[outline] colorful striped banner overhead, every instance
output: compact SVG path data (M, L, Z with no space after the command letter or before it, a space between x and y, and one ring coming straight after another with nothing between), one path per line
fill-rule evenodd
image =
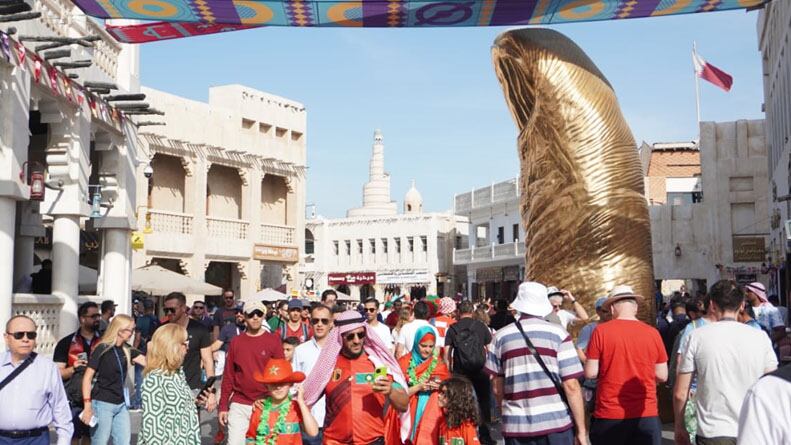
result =
M749 8L761 4L764 0L448 0L444 1L408 0L365 0L357 1L323 0L313 1L291 0L73 0L86 14L103 19L120 18L175 23L190 23L203 26L181 27L159 23L110 28L118 40L132 43L159 40L265 26L330 27L429 27L539 25L589 21L613 20Z

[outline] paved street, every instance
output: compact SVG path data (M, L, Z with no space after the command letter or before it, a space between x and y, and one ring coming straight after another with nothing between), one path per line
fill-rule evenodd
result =
M210 433L207 432L209 428L214 428L216 424L216 414L207 415L204 412L201 418L202 445L213 445L212 435L214 430ZM141 413L131 413L132 427L132 437L131 444L137 444L137 431L139 431L141 419ZM673 445L673 428L672 424L665 424L663 427L663 438L662 445ZM53 433L51 443L55 445L56 441ZM497 445L503 445L504 443L501 437ZM495 436L500 437L498 430Z

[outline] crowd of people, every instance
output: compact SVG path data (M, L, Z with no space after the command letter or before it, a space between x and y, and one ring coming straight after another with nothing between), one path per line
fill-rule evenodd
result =
M293 298L270 305L260 301L239 302L231 290L224 292L221 306L211 310L203 300L188 306L185 294L174 292L164 297L159 318L153 299L135 299L133 315L115 314L114 302L84 303L78 309L79 329L58 342L51 360L35 353L37 330L34 320L19 314L6 322L4 338L8 349L0 363L0 406L9 407L0 416L0 444L42 445L49 443L49 427L53 425L58 444L128 445L132 438L130 411L143 411L137 438L140 445L197 445L208 435L217 443L276 445L449 445L494 444L501 433L507 445L661 444L660 391L671 393L676 444L791 444L791 367L778 368L779 360L790 355L786 309L772 303L761 283L742 285L724 279L695 297L679 291L666 302L642 297L623 284L595 300L595 315L591 317L572 292L534 282L521 283L515 298L475 302L464 299L391 297L384 304L373 297L353 305L338 302L336 292L328 288L316 302ZM658 304L656 327L637 319L639 306Z

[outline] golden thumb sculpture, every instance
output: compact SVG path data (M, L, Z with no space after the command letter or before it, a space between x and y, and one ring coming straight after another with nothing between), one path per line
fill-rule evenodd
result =
M639 318L652 322L654 314L650 222L644 191L643 176L634 139L618 105L614 91L602 73L576 44L560 33L546 29L523 29L503 33L496 39L492 52L496 72L512 115L520 132L518 147L521 166L521 211L526 234L526 279L567 289L574 293L591 313L596 299L607 294L616 284L630 285L636 293L646 298L640 303Z

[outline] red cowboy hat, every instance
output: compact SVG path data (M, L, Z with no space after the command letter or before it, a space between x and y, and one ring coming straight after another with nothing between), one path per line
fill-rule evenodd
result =
M272 358L267 363L263 373L258 372L252 377L258 382L268 384L298 383L303 381L306 377L304 373L298 371L294 372L290 363L289 360Z

